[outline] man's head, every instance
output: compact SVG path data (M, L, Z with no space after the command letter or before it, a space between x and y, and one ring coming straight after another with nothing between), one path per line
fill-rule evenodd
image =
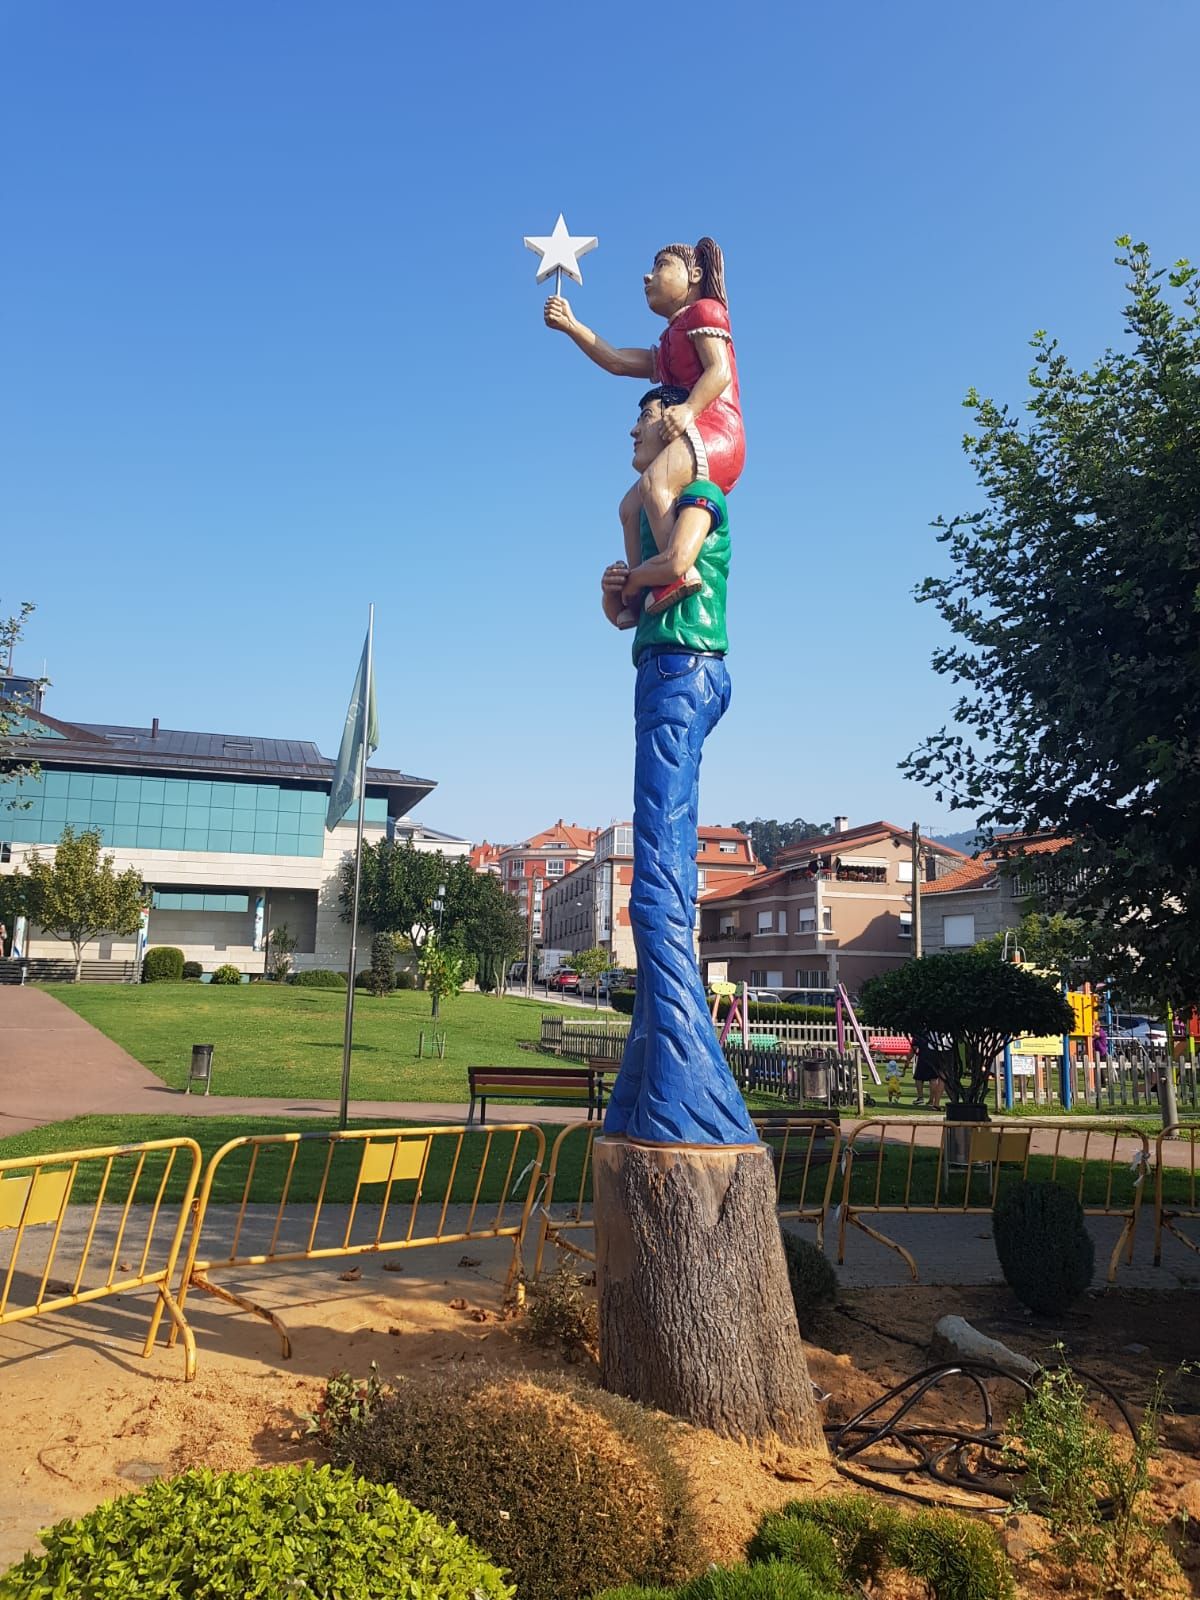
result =
M684 403L688 397L688 390L677 386L658 386L643 395L639 403L639 416L630 434L634 441L633 468L640 472L644 471L665 447L661 426L663 413L667 408Z

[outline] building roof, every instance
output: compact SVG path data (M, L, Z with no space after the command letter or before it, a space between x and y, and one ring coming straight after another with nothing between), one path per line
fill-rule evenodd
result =
M520 843L505 847L502 854L525 853L558 847L573 850L593 851L598 834L597 830L576 825L568 825L560 818L556 823Z
M1015 834L998 835L994 846L934 881L921 886L921 899L934 895L988 887L996 879L1005 862L1015 857L1056 853L1071 841L1065 838L1049 835L1023 835Z
M700 825L698 829L698 835L703 838L718 840L735 840L741 842L749 843L750 839L748 834L743 830L731 827Z
M21 742L21 759L35 760L48 770L83 766L159 775L209 776L227 779L288 780L329 785L336 763L323 755L312 741L280 740L251 735L209 733L151 727L63 722L40 711L30 722L45 725L45 735L39 738L35 730ZM390 815L403 815L435 788L437 783L392 769L367 766L368 790L388 790Z
M817 835L780 850L776 857L776 864L798 861L819 854L839 854L888 839L907 840L911 835L911 829L903 828L884 820L880 820L840 832ZM923 848L966 862L969 858L962 852L932 840L922 838Z

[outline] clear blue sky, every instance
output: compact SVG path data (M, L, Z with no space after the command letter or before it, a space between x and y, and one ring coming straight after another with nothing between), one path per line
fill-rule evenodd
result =
M371 599L376 602L381 761L439 781L420 817L473 838L518 838L556 818L602 824L631 810L629 645L599 615L598 573L620 551L615 507L629 479L627 434L640 388L602 373L544 327L525 234L548 232L561 208L573 232L600 236L572 298L580 315L617 343L653 343L662 325L645 310L640 277L660 244L711 232L724 247L748 434L748 467L733 495L732 710L710 743L702 781L702 821L754 816L948 821L895 762L946 715L954 691L928 668L940 625L910 590L941 558L928 521L979 503L960 448L966 386L1019 401L1034 329L1048 326L1080 362L1119 337L1122 289L1111 240L1125 230L1150 241L1160 262L1200 251L1193 128L1200 17L1194 4L1051 0L988 8L955 4L415 7L388 0L207 0L204 5L0 3L0 607L38 602L21 666L51 673L50 711L70 717L311 739L335 753Z

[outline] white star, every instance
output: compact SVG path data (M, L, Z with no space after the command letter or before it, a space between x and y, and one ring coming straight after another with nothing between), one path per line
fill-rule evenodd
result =
M524 237L524 243L527 248L539 254L542 259L535 279L539 284L556 271L561 271L581 285L583 281L577 258L596 248L598 241L596 237L574 237L569 235L563 215L560 213L552 234L548 236Z

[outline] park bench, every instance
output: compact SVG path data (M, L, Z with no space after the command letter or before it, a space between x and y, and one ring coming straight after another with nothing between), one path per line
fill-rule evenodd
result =
M477 1098L479 1103L479 1126L485 1123L487 1099L491 1098L545 1101L568 1104L587 1104L588 1122L601 1115L604 1108L605 1079L616 1071L615 1062L601 1065L573 1066L558 1064L551 1066L472 1066L468 1068L470 1099L468 1123L474 1123Z

